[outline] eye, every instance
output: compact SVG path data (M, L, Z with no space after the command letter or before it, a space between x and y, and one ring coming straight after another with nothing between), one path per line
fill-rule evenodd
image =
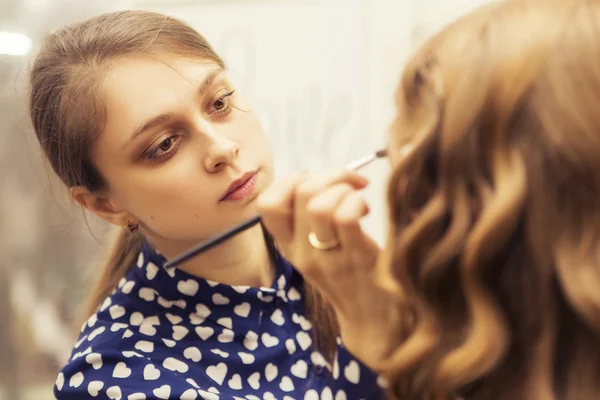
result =
M171 135L162 140L147 153L146 157L149 161L153 162L157 162L162 161L174 155L177 150L178 145L180 138L178 135Z
M231 97L234 93L234 91L231 91L217 98L212 104L210 114L214 116L224 116L228 114L232 111L232 104Z

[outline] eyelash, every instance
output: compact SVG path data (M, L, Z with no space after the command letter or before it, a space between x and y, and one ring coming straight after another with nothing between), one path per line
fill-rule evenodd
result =
M162 140L151 150L147 153L146 158L149 161L155 163L163 161L169 158L174 155L178 148L181 137L178 135L171 135L166 138ZM158 152L161 151L161 146L168 141L174 141L173 145L167 150L163 150L164 152L157 155Z
M224 108L211 113L211 115L219 117L223 117L227 115L232 111L233 107L231 97L234 94L235 90L231 90L233 91L228 92L216 99L213 103L212 107L214 108L215 104L219 103L217 102L222 102L224 106Z

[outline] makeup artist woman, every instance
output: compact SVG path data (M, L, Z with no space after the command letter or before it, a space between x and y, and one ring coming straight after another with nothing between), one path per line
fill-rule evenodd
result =
M331 300L339 317L342 337L347 349L387 377L391 400L600 400L600 161L599 107L600 101L600 0L511 0L494 2L464 17L429 40L407 63L396 93L396 115L389 131L388 157L393 170L388 191L389 231L386 246L375 264L368 256L371 246L357 222L368 210L353 182L337 176L305 176L294 182L284 181L269 187L258 200L264 223L298 270ZM396 305L388 299L393 293Z
M57 399L279 399L373 399L381 393L373 374L337 344L337 328L330 309L278 253L259 225L175 269L163 268L165 260L257 213L256 198L272 180L273 166L265 136L256 116L228 78L222 61L198 33L178 20L152 13L133 11L107 14L50 33L32 67L30 109L35 132L51 166L79 204L110 223L122 227L91 295L89 312L70 359L57 378L54 392ZM355 176L351 181L358 186L365 185L362 179Z

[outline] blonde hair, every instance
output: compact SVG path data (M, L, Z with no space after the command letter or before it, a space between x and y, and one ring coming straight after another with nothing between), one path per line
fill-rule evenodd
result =
M142 11L123 11L101 15L83 22L67 26L47 36L30 72L30 114L37 137L54 171L67 187L83 186L92 191L101 190L107 184L89 156L95 140L102 131L106 113L99 90L103 76L115 60L135 54L152 54L165 53L200 60L209 60L224 68L224 63L209 44L196 30L179 20L162 14ZM140 233L132 234L123 227L117 233L99 277L90 294L86 316L91 315L116 286L118 282L134 264L142 245L143 238ZM330 359L333 355L336 344L337 326L332 309L319 294L307 286L305 290L309 317L313 320L322 350ZM274 245L267 235L267 242L273 253Z
M413 150L394 167L389 189L390 231L387 246L378 268L383 284L400 298L405 317L400 344L381 367L391 380L392 396L399 399L569 399L588 400L600 398L600 114L597 110L600 98L600 2L596 0L511 0L487 6L451 25L429 41L406 66L398 93L399 115L395 133L399 143L410 143Z

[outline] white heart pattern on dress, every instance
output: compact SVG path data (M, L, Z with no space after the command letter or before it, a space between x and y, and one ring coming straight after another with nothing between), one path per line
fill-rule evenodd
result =
M148 336L154 336L157 332L156 328L152 325L145 324L141 324L139 329L140 333L141 333Z
M110 297L109 297L105 299L100 308L100 310L101 312L107 309L112 303L112 301Z
M199 325L205 322L205 318L203 317L198 316L196 313L190 313L189 317L191 325Z
M219 349L212 349L211 352L222 357L223 358L227 358L229 357L229 353L223 351Z
M291 373L295 376L299 378L304 379L307 377L308 368L308 364L303 360L298 360L291 368Z
M322 390L321 395L321 400L333 400L333 395L332 390L328 387L326 387Z
M209 327L202 327L200 326L195 328L196 333L201 339L206 340L211 337L214 333L214 332L213 328Z
M317 391L313 389L309 389L305 394L304 400L319 400L319 395Z
M169 399L171 393L171 389L169 385L162 385L161 387L153 390L153 394L160 399L167 400Z
M297 333L296 337L297 341L302 349L303 350L307 350L312 344L312 340L309 334L305 332L302 331Z
M242 294L246 293L249 288L249 286L232 286L232 289L241 294Z
M268 382L271 382L277 377L278 373L278 368L272 363L270 363L266 366L265 371L265 376Z
M88 393L93 397L97 397L99 393L99 391L103 388L104 384L103 382L99 381L91 381L88 385Z
M293 383L291 379L287 376L284 376L281 381L279 386L282 391L286 392L290 392L294 391L295 388Z
M138 293L139 297L146 301L151 302L149 301L154 301L156 297L156 294L154 290L150 288L144 287L140 289Z
M217 338L220 343L229 343L233 342L235 336L233 331L228 329L224 329L221 334Z
M144 380L148 381L155 380L159 379L160 375L161 375L160 370L156 368L153 364L149 364L144 368L143 373Z
M172 348L176 346L176 342L173 340L168 339L164 338L162 340L165 344L167 347Z
M183 318L179 316L170 313L166 313L166 316L169 321L174 325L177 325L183 321Z
M146 400L146 396L145 394L140 392L137 392L132 394L127 397L127 400Z
M347 400L347 398L346 394L344 390L340 390L336 393L335 400Z
M292 301L296 301L301 300L302 297L298 290L296 288L292 287L288 292L288 296L287 294L288 299Z
M91 353L87 355L86 355L85 359L88 364L91 364L94 370L99 370L102 366L103 365L102 358L101 354L97 353Z
M196 310L196 314L201 317L205 318L208 317L211 313L211 311L206 305L202 304L197 304L195 308Z
M55 385L58 391L62 391L64 384L64 375L61 371L61 373L59 373L55 382Z
M140 326L144 320L144 315L139 312L133 312L130 318L130 325L136 326Z
M196 347L189 347L184 350L183 354L185 358L193 361L194 362L198 362L201 360L202 356L200 350Z
M264 332L261 337L263 343L267 348L273 347L279 344L279 339L276 337L271 335L267 332Z
M146 341L138 341L135 345L134 347L138 350L142 351L146 353L152 353L154 350L154 345L152 342Z
M250 313L251 307L249 303L245 302L246 303L239 304L238 306L234 307L234 313L239 316L242 317L248 317Z
M242 388L242 384L241 377L239 374L235 374L228 382L229 387L232 389L237 390L241 390Z
M143 320L142 324L150 325L154 325L157 326L161 324L159 317L160 316L155 315L153 316L147 317Z
M198 394L196 390L192 389L188 389L181 395L180 400L193 400L197 399Z
M233 328L232 324L232 320L233 319L225 317L227 318L221 318L217 320L217 323L222 326L227 327L225 328L231 329Z
M126 311L124 307L120 305L114 305L109 308L109 313L112 319L114 320L119 318L125 315Z
M198 282L192 279L187 279L189 280L178 282L177 287L178 291L183 294L186 295L191 296L195 296L199 290L199 286Z
M278 309L274 311L271 317L271 321L277 325L279 326L283 326L285 323L285 319L281 310L279 309Z
M356 361L352 360L346 367L344 370L344 375L348 381L354 384L358 384L360 380L360 369L358 364Z
M82 372L78 372L72 376L69 381L69 386L74 388L78 388L83 382L84 380L84 376Z
M153 280L156 276L159 270L157 266L154 263L150 262L146 265L146 276L148 280Z
M189 332L189 331L186 327L182 326L173 326L173 339L177 341L179 341L183 339Z
M128 325L124 323L115 322L117 323L113 323L111 327L111 332L115 332L121 329L124 329L128 327Z
M259 382L260 378L260 374L259 372L255 372L248 378L248 382L252 389L257 390L260 388L260 384Z
M285 344L289 354L292 355L296 350L297 349L295 343L293 339L289 339L287 340L286 340Z
M209 377L220 385L222 385L228 371L227 366L225 363L219 363L218 365L214 366L209 366L206 370L206 372Z
M127 378L131 376L132 370L129 368L127 366L124 362L118 362L114 369L112 376L115 378Z
M257 349L259 345L257 336L254 332L250 331L249 331L244 340L244 345L248 350L253 351Z
M181 361L172 357L167 357L163 362L163 367L168 370L181 373L186 373L189 369L188 365Z
M122 397L122 393L120 387L116 386L113 386L108 388L106 393L110 400L120 400Z
M200 389L199 385L191 378L187 378L186 381L187 382L189 383L197 389Z
M200 393L202 399L205 400L219 400L219 396L216 394L202 390L197 391Z
M275 396L270 392L265 392L263 396L263 400L277 400Z
M130 294L132 291L135 285L135 281L127 281L121 288L121 292L125 294Z
M131 358L135 356L136 357L143 357L142 355L134 351L123 351L122 354L127 358Z
M255 357L251 354L242 352L238 352L238 355L241 359L244 365L245 364L253 364L255 361Z
M230 300L226 297L220 294L221 293L216 293L212 296L212 300L215 305L226 305L230 303Z
M87 340L91 342L93 340L99 335L103 333L106 329L104 326L101 326L90 333Z

